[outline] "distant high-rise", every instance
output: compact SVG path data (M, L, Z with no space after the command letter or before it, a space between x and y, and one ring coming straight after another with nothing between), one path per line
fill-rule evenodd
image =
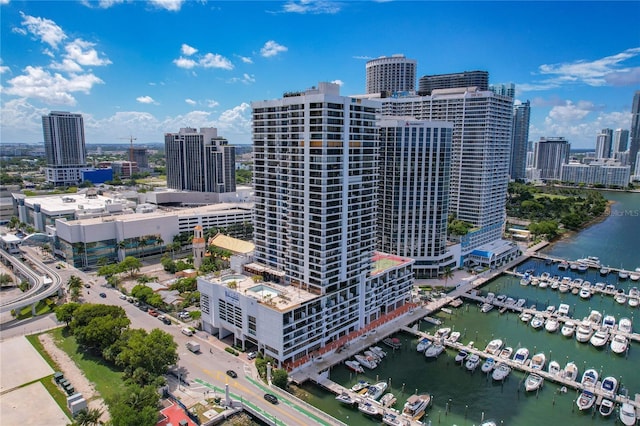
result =
M515 98L515 84L511 83L507 84L502 84L492 85L490 86L490 90L497 94L504 96L509 96L507 97Z
M378 123L380 130L380 175L378 195L378 249L383 252L408 257L414 259L413 271L416 278L431 278L438 277L446 266L454 267L457 260L447 249L447 228L451 155L452 123L389 117L381 119Z
M632 115L631 120L630 138L629 159L632 173L636 173L638 158L638 154L640 151L640 90L635 92L631 111Z
M616 129L613 135L612 154L615 154L627 151L628 147L629 137L629 130L623 129Z
M77 184L82 181L81 170L87 168L83 115L53 110L49 115L42 116L43 132L47 165L45 169L46 181L58 185L70 185Z
M131 152L132 156L132 161L136 163L140 171L145 171L149 169L148 157L147 148L139 147L140 148L134 147Z
M390 57L381 57L371 60L366 63L366 93L371 94L387 92L388 93L410 91L414 91L416 83L416 60L408 59L403 55L394 55Z
M165 145L167 186L173 189L217 193L232 192L236 191L235 172L235 147L228 145L226 138L218 137L216 128L201 128L199 133L196 128L181 128L179 133L165 133Z
M562 164L568 164L570 149L570 143L563 137L554 137L546 138L542 137L536 144L535 151L535 168L540 170L540 179L551 181L561 179L561 168Z
M600 134L598 134L596 141L596 158L606 159L612 157L613 130L609 128L604 128L606 129L602 129Z
M487 91L489 88L489 72L477 70L475 71L465 71L460 73L456 73L433 75L425 75L419 79L419 84L418 95L430 95L434 89L440 89L462 88L471 87L476 87L481 91Z
M512 141L511 151L510 174L512 180L524 180L526 177L528 142L530 119L530 103L528 100L514 107Z

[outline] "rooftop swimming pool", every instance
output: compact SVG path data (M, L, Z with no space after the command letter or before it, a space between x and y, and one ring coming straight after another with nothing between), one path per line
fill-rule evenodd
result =
M270 287L263 285L258 285L248 289L248 291L254 292L255 293L262 297L264 297L269 296L274 298L280 296L281 294L282 293Z
M237 274L238 275L227 275L221 278L221 282L226 283L233 281L243 281L247 278L246 276Z

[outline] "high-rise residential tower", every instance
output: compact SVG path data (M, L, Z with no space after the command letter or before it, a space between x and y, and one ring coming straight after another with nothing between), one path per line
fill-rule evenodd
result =
M622 153L628 150L629 136L629 130L625 129L616 129L613 134L612 154Z
M380 175L378 201L378 247L381 251L415 259L413 270L416 278L437 278L447 266L453 269L457 261L447 249L447 228L451 155L452 123L415 120L411 117L405 118L396 118L388 117L378 122L380 129Z
M475 71L466 71L459 73L454 73L434 75L425 75L419 79L419 84L418 95L431 95L432 91L438 89L462 88L471 87L476 87L481 91L489 90L489 72L477 70Z
M181 128L178 133L165 133L165 145L167 185L171 189L219 193L236 191L235 174L235 147L228 145L227 139L217 136L217 128L201 128L199 132L194 128Z
M84 123L82 115L68 112L53 111L48 115L42 116L43 132L47 164L45 171L47 181L56 185L74 185L82 181L81 171L87 168Z
M512 180L524 180L526 177L528 142L530 119L530 103L529 100L514 107L512 141L511 149L510 176Z
M515 84L511 83L507 83L509 84L500 84L492 85L490 86L490 90L497 94L505 96L508 96L512 98L515 98Z
M390 57L383 56L366 62L366 93L368 94L388 92L389 93L411 91L415 91L416 79L416 60L408 59L403 55L393 55Z
M629 159L631 167L631 173L637 175L638 163L638 153L640 153L640 89L634 94L631 112L632 115L631 120L630 139L629 154Z
M547 181L561 180L561 168L562 164L568 164L570 155L570 143L563 137L552 137L546 138L542 137L536 144L535 149L535 168L540 170L540 179Z

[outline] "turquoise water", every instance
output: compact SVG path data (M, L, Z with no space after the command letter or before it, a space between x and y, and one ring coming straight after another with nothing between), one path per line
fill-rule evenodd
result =
M423 422L434 425L478 425L484 420L491 419L502 425L617 425L617 411L608 418L603 418L594 410L588 413L580 413L575 405L576 391L560 393L558 385L547 381L538 393L526 393L521 385L526 375L514 371L504 383L497 383L478 370L473 374L454 362L455 352L449 349L437 359L429 361L415 350L416 339L406 333L395 336L401 339L403 347L387 356L377 368L356 376L341 364L329 371L331 380L349 387L361 378L371 382L386 380L398 400L395 408L401 409L405 400L413 393L431 393L435 400ZM475 341L475 347L482 348L492 339L499 338L515 348L525 345L531 353L544 352L548 361L557 360L563 368L568 361L574 361L579 368L579 378L586 368L595 368L602 376L615 376L620 382L619 388L631 397L640 392L640 375L636 369L640 361L639 343L632 343L628 354L622 356L611 353L608 347L597 349L588 343L582 344L557 332L552 334L543 329L535 330L512 313L499 314L495 309L485 315L475 303L466 303L449 314L441 313L435 315L446 325L462 333L461 342ZM604 193L607 197L617 201L609 218L554 246L547 252L555 256L574 259L589 256L598 256L604 264L631 269L640 266L640 252L637 248L640 233L639 218L632 212L640 210L640 194ZM640 319L634 318L639 310L615 302L612 297L597 295L586 301L570 293L561 294L554 290L520 285L518 278L503 276L487 284L481 291L507 294L515 299L526 298L528 305L535 304L539 307L569 303L572 317L583 318L593 309L617 317L627 316L634 321L634 332L640 330ZM349 425L381 424L380 420L368 418L355 408L347 407L336 402L333 395L308 382L303 387L309 402ZM519 266L518 270L535 269L538 275L547 269L552 275L578 276L593 283L602 281L627 289L640 283L620 280L613 273L603 279L595 269L582 274L571 271L558 271L556 265L547 265L542 261L532 259ZM421 330L433 332L436 327L423 321L418 324Z

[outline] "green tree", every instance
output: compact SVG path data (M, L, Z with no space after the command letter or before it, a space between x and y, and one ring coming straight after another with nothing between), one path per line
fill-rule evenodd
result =
M156 328L148 333L144 330L137 332L127 334L128 339L126 345L116 358L116 364L123 367L130 374L137 369L141 368L156 376L164 374L170 365L174 365L178 361L177 345L170 334Z
M286 389L288 384L288 374L286 370L282 369L274 369L272 373L272 382L274 385L279 387L283 389Z
M78 412L74 418L73 423L69 426L96 426L101 424L100 419L102 415L102 410L94 408L92 409L85 409Z
M152 297L154 294L153 290L149 287L145 285L141 284L137 284L139 285L134 286L131 291L131 295L141 301L148 303L148 299Z
M150 386L141 387L136 385L130 385L122 392L118 392L109 401L109 410L111 417L110 426L129 426L133 425L140 426L154 426L157 422L157 409L159 401L159 396L154 387Z
M452 271L451 267L447 266L448 267L445 267L442 273L441 278L445 279L445 288L447 285L447 283L449 279L453 278L454 274L453 269Z
M72 275L69 279L67 283L68 286L70 290L79 289L83 286L83 280L78 277L74 275Z
M3 286L9 284L13 284L13 280L11 276L5 273L0 273L0 286Z
M127 329L130 323L123 308L118 306L95 304L83 304L76 309L73 313L73 319L69 324L71 329L79 344L89 347L98 349L101 352L108 347L115 343L120 337L123 331Z
M80 303L66 303L55 308L55 312L57 320L63 322L64 321L68 327L74 316L75 311L80 307Z
M142 266L142 261L139 259L132 256L127 256L123 261L119 263L119 265L123 271L129 272L130 276L133 278L135 274L139 271Z

